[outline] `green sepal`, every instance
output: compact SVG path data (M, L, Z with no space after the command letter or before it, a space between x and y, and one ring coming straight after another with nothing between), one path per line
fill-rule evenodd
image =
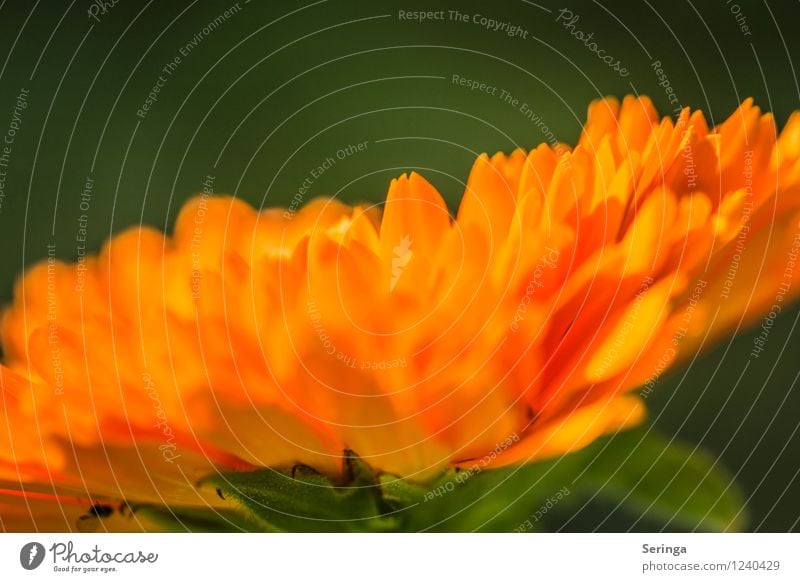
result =
M354 531L395 531L398 525L389 508L383 503L380 483L370 467L351 452L345 451L345 482L338 483L304 465L297 465L288 471L269 469L245 472L235 472L216 475L206 480L206 485L216 487L238 502L244 510L253 515L267 531L310 532Z

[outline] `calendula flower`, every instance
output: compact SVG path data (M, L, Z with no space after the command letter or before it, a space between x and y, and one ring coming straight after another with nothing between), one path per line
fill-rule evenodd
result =
M575 148L552 144L476 159L455 218L434 187L415 172L392 181L385 203L350 207L332 199L316 199L298 208L256 210L236 198L202 195L183 206L171 237L144 226L114 236L97 255L70 265L50 258L26 271L3 318L2 421L0 428L0 505L3 529L72 529L79 519L117 515L120 504L217 507L226 502L196 484L205 476L223 471L304 464L332 477L341 473L343 450L351 450L377 471L420 482L452 466L499 466L568 453L603 435L643 421L644 409L638 388L652 389L665 369L711 342L784 307L798 292L795 258L800 244L800 115L794 114L779 137L773 118L747 101L719 127L710 130L702 113L683 110L677 119L659 118L649 99L627 97L622 103L610 98L592 102L582 136Z

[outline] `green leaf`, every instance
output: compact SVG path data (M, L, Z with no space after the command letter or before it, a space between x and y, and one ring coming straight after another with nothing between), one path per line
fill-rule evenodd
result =
M581 451L550 460L499 469L449 470L427 484L413 483L388 474L378 475L354 454L346 453L344 483L338 483L301 465L289 473L270 469L216 475L206 482L236 500L251 517L249 523L268 531L583 531L671 530L740 531L746 526L743 495L715 459L704 452L661 437L645 427L601 439Z
M717 531L742 531L746 525L746 514L743 495L730 476L713 457L706 452L678 442L668 440L651 430L640 429L619 435L603 446L590 459L585 471L576 481L576 488L613 504L613 510L624 510L637 516L632 527L643 521L662 525L657 529Z
M496 470L484 470L465 476L452 475L432 485L419 505L410 509L405 518L408 529L431 531L541 531L566 529L576 531L626 531L630 529L690 531L739 531L745 527L743 496L727 473L706 453L666 439L647 429L638 429L599 440L583 450L551 460Z

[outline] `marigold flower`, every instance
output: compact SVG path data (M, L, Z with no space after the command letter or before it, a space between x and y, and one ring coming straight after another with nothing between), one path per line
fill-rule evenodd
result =
M636 387L650 387L673 362L783 306L797 295L795 259L800 242L800 114L794 114L779 137L773 118L747 101L720 126L710 131L702 113L683 110L676 120L659 118L649 99L626 97L622 103L610 98L593 102L577 146L549 145L476 159L455 219L434 187L415 172L392 181L384 206L347 206L333 199L315 199L299 209L254 209L236 198L200 196L184 205L171 237L143 226L112 237L99 254L72 265L50 259L32 267L16 285L14 303L4 312L0 452L0 505L3 529L71 529L79 516L108 514L105 502L216 506L223 503L215 494L196 487L197 480L216 471L304 464L333 476L341 471L343 449L351 449L377 470L420 481L454 465L468 466L488 457L492 467L566 453L643 419L644 409Z

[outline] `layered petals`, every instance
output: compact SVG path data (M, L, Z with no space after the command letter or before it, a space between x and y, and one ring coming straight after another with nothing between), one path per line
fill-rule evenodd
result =
M115 235L97 255L69 265L51 258L30 268L16 285L14 302L3 313L1 335L5 361L0 372L0 529L77 529L98 503L122 507L146 503L222 509L227 502L198 486L206 476L222 471L305 464L334 477L342 472L343 451L352 450L377 470L421 482L451 466L468 466L492 451L493 467L570 452L605 434L642 422L645 408L634 390L709 343L785 308L798 294L800 238L800 115L794 114L780 135L772 118L747 101L717 129L709 129L701 112L682 111L676 119L660 118L647 97L593 102L582 136L573 149L559 144L477 158L455 217L433 185L415 172L393 180L383 205L352 207L320 197L299 209L255 209L236 198L200 196L183 205L172 237L142 226ZM104 527L142 530L141 524L117 511Z

